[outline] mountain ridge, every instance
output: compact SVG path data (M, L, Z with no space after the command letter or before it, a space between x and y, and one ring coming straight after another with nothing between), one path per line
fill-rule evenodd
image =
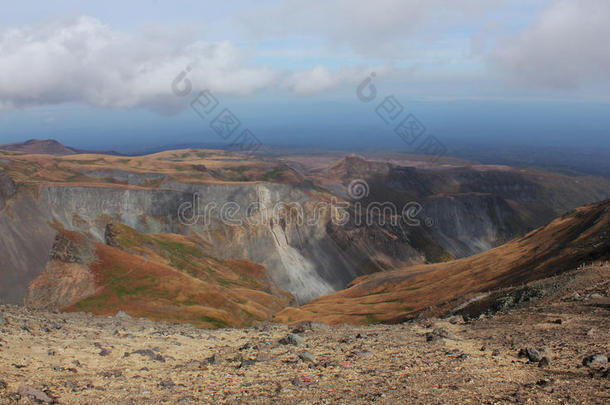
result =
M28 154L44 154L60 156L83 154L92 153L112 155L121 155L117 152L113 151L98 151L94 152L73 148L65 145L53 139L40 140L38 139L32 139L22 142L8 143L0 144L0 150L4 150L14 152Z

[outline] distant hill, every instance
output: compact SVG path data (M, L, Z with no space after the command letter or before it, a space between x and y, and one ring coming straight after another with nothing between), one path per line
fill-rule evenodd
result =
M66 146L55 140L50 139L44 140L32 139L24 142L0 144L0 150L3 150L28 154L42 154L63 156L68 155L91 153L91 151L77 149ZM121 155L114 151L96 151L97 154L116 155Z
M27 141L19 143L12 143L0 144L0 150L4 150L29 154L40 154L63 155L70 155L80 153L77 150L66 146L54 140L49 139L47 140L42 140L32 139Z

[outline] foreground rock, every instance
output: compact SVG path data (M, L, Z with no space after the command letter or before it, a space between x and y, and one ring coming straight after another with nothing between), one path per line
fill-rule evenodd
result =
M55 401L62 404L85 403L133 403L294 404L342 403L349 404L527 403L538 404L573 403L607 403L610 381L604 358L610 333L610 318L605 308L593 308L585 301L562 300L574 291L568 291L557 300L515 310L510 313L461 324L449 320L425 319L405 324L325 327L314 324L290 326L267 323L248 329L198 329L192 326L152 322L148 320L93 316L82 313L53 313L0 305L0 311L9 322L0 328L0 403ZM577 284L610 286L610 278L599 270L597 279L570 281ZM516 358L520 347L524 348L523 361ZM585 332L593 327L597 331L589 337ZM427 333L437 341L425 343ZM552 322L559 317L566 320L561 324ZM586 367L579 365L586 356ZM102 349L107 351L106 356L99 356ZM544 348L554 349L551 356Z
M46 393L28 386L21 386L18 391L18 394L22 397L27 398L31 398L37 401L45 403L53 403L56 401L46 394Z
M535 363L539 362L546 357L548 362L548 357L550 353L548 349L526 348L522 348L517 356L522 357L528 357L529 361Z
M608 361L608 357L604 355L600 354L596 354L594 355L588 356L583 359L582 364L587 367L604 367L607 365Z
M279 343L283 345L292 345L296 346L303 345L304 343L304 339L300 336L296 334L292 333L279 340Z

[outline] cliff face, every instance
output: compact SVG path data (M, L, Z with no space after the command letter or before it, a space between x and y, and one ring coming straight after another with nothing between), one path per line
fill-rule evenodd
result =
M0 178L0 250L2 254L0 277L0 301L23 304L25 297L30 305L43 308L70 305L91 293L91 270L97 262L94 256L89 262L73 262L56 258L58 232L73 232L88 242L91 251L126 261L133 260L108 248L123 249L108 237L110 223L124 224L142 235L169 234L195 238L203 254L220 259L243 259L263 266L272 286L289 292L301 303L344 288L357 277L376 272L429 262L439 262L479 253L520 235L582 200L594 200L609 190L606 180L587 180L536 173L527 175L506 169L485 171L479 168L420 169L366 161L352 157L324 169L305 173L296 173L277 163L206 151L174 151L137 158L88 155L74 157L4 156L14 160L7 168L23 187L6 176ZM356 203L367 203L390 202L399 209L414 201L422 207L416 213L417 224L381 219L378 210L372 221L356 221ZM369 193L360 200L351 199L347 189L354 176L366 180ZM243 316L238 311L222 319L243 322ZM53 291L53 279L73 287ZM330 219L350 213L349 220L340 224ZM331 201L346 205L341 213ZM148 252L130 252L124 254L140 256ZM550 206L539 198L552 199Z
M3 208L6 203L6 201L16 193L16 186L13 180L9 176L4 173L0 173L0 209Z
M43 272L33 280L28 287L25 303L29 308L59 310L95 294L97 288L94 275L90 270L89 265L96 259L91 244L79 240L77 234L68 234L64 232L57 232L55 239L49 255L49 259L44 268Z
M435 226L431 228L432 238L456 258L460 258L486 251L503 243L515 236L519 235L528 229L529 224L521 218L520 213L506 200L497 195L476 193L467 193L447 196L435 196L425 199L424 208L425 215L430 218L434 218Z
M426 199L420 226L381 224L333 225L329 205L318 206L314 198L303 191L290 185L268 183L231 185L197 185L173 182L164 184L164 190L140 190L82 187L45 187L40 197L44 212L49 212L48 221L58 221L65 229L89 234L99 241L103 241L107 220L119 221L144 233L169 233L197 235L210 244L208 253L225 258L243 258L263 265L278 286L292 293L300 303L343 288L356 277L376 271L412 264L467 256L496 246L501 239L525 230L515 211L500 197L472 194ZM182 204L194 202L197 196L201 216L191 225L183 224L177 214ZM303 209L301 219L276 210L283 203L298 203ZM230 222L220 220L220 208L234 203L241 209L231 215ZM257 206L257 212L246 213L247 206ZM436 223L425 225L425 218L433 218Z
M366 273L336 246L325 230L330 219L328 210L315 212L315 202L313 198L297 188L281 184L199 185L172 182L164 184L164 190L140 190L82 187L45 187L41 192L40 199L45 211L49 213L49 220L58 221L65 229L89 234L99 241L103 241L107 220L118 221L145 233L169 233L197 235L209 244L208 252L218 257L247 259L264 266L272 279L278 286L291 292L301 302L342 288L354 278ZM178 215L181 205L194 202L197 195L201 216L192 224L184 225ZM288 213L281 213L276 209L283 203L296 203L303 207L303 218L288 217ZM241 208L230 217L231 221L222 221L220 209L230 203ZM246 212L246 207L255 204L258 211L251 213ZM404 257L408 262L412 258ZM412 260L417 261L416 255Z
M559 286L549 282L547 287L541 287L543 283L529 291L525 284L577 269L585 264L597 267L607 264L610 257L610 199L602 202L581 207L556 219L550 223L499 247L473 256L449 262L413 266L361 277L353 281L347 289L318 298L299 308L287 308L276 316L275 321L289 323L313 320L330 324L383 322L398 323L415 317L422 311L439 316L479 305L483 308L503 308L500 298L518 301L522 295L528 301L527 294L535 294L547 288L551 291ZM565 279L574 279L574 273ZM481 308L477 315L486 311ZM506 296L507 292L515 296ZM560 295L564 301L566 295Z
M10 178L0 175L0 301L5 303L22 304L30 282L36 278L46 266L55 235L55 231L47 223L48 214L41 209L39 202L35 201L27 192L19 192Z

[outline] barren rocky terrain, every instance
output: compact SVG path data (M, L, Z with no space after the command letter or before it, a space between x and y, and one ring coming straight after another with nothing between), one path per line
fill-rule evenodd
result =
M143 319L134 319L122 313L112 317L98 317L84 313L50 313L12 306L0 306L0 403L32 403L39 401L66 403L225 403L234 404L299 403L308 404L341 403L349 404L368 403L396 404L403 403L559 403L606 404L610 399L610 379L606 358L610 353L610 288L610 267L593 267L567 273L548 280L557 286L551 296L526 303L510 311L465 322L460 315L445 319L423 318L402 324L358 326L343 325L332 327L314 323L287 325L264 323L245 329L200 329L185 325L158 323Z

